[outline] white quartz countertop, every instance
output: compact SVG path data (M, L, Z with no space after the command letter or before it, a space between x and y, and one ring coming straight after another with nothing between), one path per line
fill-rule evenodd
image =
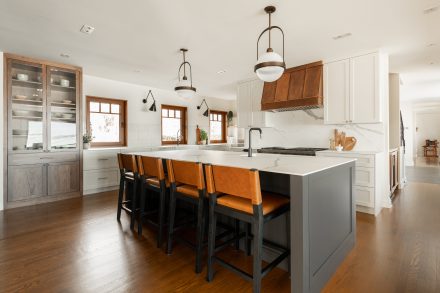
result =
M327 157L299 156L290 155L266 154L257 153L252 157L248 157L246 152L241 152L204 150L193 150L179 150L159 151L137 152L131 152L131 154L147 156L186 161L208 163L216 165L235 167L239 167L249 169L253 168L262 171L300 176L304 176L356 161L351 158Z

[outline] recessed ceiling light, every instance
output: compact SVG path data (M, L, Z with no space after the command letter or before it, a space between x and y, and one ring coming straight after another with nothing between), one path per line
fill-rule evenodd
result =
M83 33L88 34L92 34L95 29L95 28L89 25L85 24L81 27L80 31Z
M437 11L438 9L439 11L439 6L436 6L423 10L424 15L425 14L429 14Z
M68 58L71 56L69 54L65 53L61 53L60 56L64 58Z
M142 70L136 69L134 70L133 71L133 72L138 73L142 72L140 71Z
M333 37L334 40L337 40L345 38L352 36L352 33L343 33L345 34L338 35Z
M431 47L436 46L436 43L431 43L427 45L427 47Z
M436 63L434 62L430 62L430 65L434 65Z
M217 74L222 74L226 73L226 70L223 69L218 71L217 70Z

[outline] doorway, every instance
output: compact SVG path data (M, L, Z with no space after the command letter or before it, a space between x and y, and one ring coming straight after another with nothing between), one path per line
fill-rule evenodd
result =
M414 151L415 153L414 166L407 167L406 173L408 181L440 184L440 161L438 156L440 137L440 109L436 108L425 108L414 112ZM427 152L426 150L427 146L429 146Z

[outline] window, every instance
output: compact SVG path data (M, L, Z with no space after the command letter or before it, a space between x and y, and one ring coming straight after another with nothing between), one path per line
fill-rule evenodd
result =
M225 143L226 141L226 112L220 111L210 110L209 118L210 122L210 135L209 135L211 144L212 143Z
M180 135L180 144L187 144L187 127L186 123L187 109L186 107L173 106L169 105L161 105L161 112L162 116L161 121L162 125L161 130L162 144L177 144L177 135Z
M86 98L86 120L87 132L92 134L93 139L91 146L95 147L114 146L126 146L126 138L127 134L126 123L126 108L127 102L124 100L120 100L88 96Z

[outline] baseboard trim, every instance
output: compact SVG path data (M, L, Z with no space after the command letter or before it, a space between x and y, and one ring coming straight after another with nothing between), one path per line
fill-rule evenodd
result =
M44 196L33 199L27 200L17 201L11 202L7 202L5 209L9 209L27 206L35 205L53 202L71 198L80 197L82 195L78 192L72 192L74 193L69 193L60 195Z
M111 187L106 187L91 189L85 190L83 191L83 195L90 195L103 192L117 190L119 189L119 186L109 186Z

